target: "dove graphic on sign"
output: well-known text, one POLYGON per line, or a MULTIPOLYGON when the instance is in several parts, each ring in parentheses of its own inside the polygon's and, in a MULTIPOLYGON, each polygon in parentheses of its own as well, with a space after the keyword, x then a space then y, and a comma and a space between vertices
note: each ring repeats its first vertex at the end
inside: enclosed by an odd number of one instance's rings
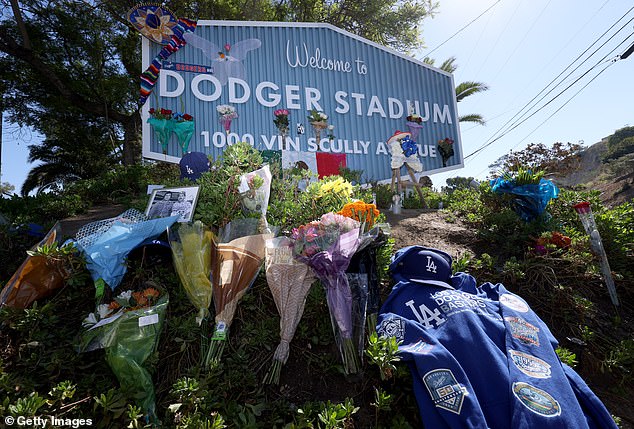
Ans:
POLYGON ((215 44, 193 33, 188 33, 183 36, 187 43, 196 48, 201 50, 204 56, 210 59, 214 68, 214 74, 221 84, 225 85, 230 77, 244 80, 246 73, 245 68, 242 62, 246 57, 247 53, 260 47, 262 42, 258 39, 249 39, 238 42, 232 45, 228 43, 221 49, 215 44))

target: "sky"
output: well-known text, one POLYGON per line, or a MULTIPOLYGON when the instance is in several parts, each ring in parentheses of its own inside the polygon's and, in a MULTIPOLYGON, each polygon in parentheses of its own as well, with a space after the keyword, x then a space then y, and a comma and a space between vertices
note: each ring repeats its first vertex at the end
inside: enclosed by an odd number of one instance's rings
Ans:
MULTIPOLYGON (((588 147, 626 126, 634 126, 634 54, 626 59, 613 61, 634 43, 634 5, 631 0, 439 0, 440 5, 435 16, 424 20, 420 25, 426 48, 415 51, 413 56, 421 60, 427 56, 435 59, 438 66, 449 57, 455 57, 458 68, 454 74, 454 84, 475 80, 490 86, 488 91, 468 97, 457 105, 459 114, 480 113, 488 123, 484 126, 467 123, 460 124, 462 146, 467 156, 489 142, 486 148, 465 159, 465 168, 430 176, 436 188, 442 186, 447 178, 459 176, 485 180, 489 173, 488 165, 512 150, 522 150, 530 143, 542 143, 549 146, 556 142, 584 143, 588 147)), ((29 130, 3 123, 2 136, 2 166, 0 182, 9 182, 19 190, 32 164, 27 163, 28 145, 38 143, 41 137, 29 130)))

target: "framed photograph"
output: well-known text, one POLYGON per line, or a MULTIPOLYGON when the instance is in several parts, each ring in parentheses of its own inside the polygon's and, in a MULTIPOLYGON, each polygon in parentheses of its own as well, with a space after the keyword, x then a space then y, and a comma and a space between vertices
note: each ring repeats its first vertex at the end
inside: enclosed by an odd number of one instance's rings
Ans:
POLYGON ((152 193, 145 213, 150 219, 167 217, 177 215, 179 216, 178 222, 188 222, 192 220, 199 192, 199 186, 194 186, 190 187, 155 189, 152 193))

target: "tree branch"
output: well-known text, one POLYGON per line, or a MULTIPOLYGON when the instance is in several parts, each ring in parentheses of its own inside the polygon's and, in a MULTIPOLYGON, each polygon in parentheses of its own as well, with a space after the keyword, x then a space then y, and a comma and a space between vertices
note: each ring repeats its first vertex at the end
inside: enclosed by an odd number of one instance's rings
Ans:
POLYGON ((104 106, 103 104, 87 100, 69 88, 48 64, 44 62, 31 50, 25 48, 17 43, 8 33, 6 28, 0 28, 0 50, 8 54, 29 64, 39 75, 53 86, 61 96, 74 105, 88 113, 96 115, 100 117, 108 117, 113 120, 120 122, 125 122, 130 120, 130 115, 126 115, 112 109, 108 106, 104 106))

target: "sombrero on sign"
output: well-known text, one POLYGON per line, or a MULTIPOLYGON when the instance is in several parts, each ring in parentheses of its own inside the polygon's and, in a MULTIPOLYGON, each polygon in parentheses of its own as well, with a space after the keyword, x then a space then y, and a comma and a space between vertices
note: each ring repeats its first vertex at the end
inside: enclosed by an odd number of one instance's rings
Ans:
POLYGON ((169 43, 172 36, 174 34, 173 29, 178 23, 177 17, 167 8, 156 4, 147 3, 143 3, 131 8, 127 15, 129 22, 144 36, 153 42, 165 45, 169 43))
POLYGON ((412 133, 399 131, 397 130, 394 134, 394 135, 389 138, 388 143, 388 144, 393 142, 397 140, 401 140, 407 137, 410 137, 411 139, 411 134, 412 133))

